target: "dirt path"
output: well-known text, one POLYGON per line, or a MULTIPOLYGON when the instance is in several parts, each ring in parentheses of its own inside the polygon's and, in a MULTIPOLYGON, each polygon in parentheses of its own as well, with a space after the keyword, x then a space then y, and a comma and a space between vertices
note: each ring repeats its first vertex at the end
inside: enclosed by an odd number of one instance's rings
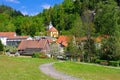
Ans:
POLYGON ((60 72, 54 69, 52 65, 55 63, 47 63, 49 64, 44 64, 40 66, 40 70, 47 75, 48 75, 58 80, 81 80, 83 79, 76 78, 66 74, 60 72))

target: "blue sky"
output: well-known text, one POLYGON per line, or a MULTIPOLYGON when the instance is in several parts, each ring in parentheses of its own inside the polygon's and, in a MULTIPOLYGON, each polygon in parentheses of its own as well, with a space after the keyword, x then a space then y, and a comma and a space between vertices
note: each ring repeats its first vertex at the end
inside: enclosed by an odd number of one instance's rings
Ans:
POLYGON ((43 9, 47 9, 51 6, 55 5, 56 4, 62 3, 64 0, 0 0, 0 4, 8 5, 9 6, 15 9, 20 11, 25 15, 34 15, 38 14, 38 13, 43 11, 43 9))

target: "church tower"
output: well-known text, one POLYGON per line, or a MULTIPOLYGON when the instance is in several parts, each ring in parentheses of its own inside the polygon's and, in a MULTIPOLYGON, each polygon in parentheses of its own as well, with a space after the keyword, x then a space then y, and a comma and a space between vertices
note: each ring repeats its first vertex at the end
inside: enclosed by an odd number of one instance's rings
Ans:
POLYGON ((51 20, 50 23, 48 27, 49 31, 53 26, 51 20))
POLYGON ((53 26, 51 21, 48 27, 48 36, 55 38, 57 38, 59 34, 58 35, 58 30, 54 27, 53 26))

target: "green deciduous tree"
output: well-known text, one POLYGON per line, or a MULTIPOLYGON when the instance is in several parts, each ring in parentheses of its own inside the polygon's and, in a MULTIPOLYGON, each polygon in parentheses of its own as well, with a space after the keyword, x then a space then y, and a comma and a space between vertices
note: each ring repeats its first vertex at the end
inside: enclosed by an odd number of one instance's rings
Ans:
POLYGON ((77 14, 76 13, 76 18, 73 22, 72 25, 72 29, 70 30, 73 36, 74 35, 76 37, 84 37, 85 36, 85 32, 84 27, 82 23, 81 17, 77 14))
POLYGON ((72 62, 74 59, 78 59, 79 62, 80 60, 80 54, 81 56, 80 52, 81 53, 79 48, 77 44, 76 45, 75 37, 74 36, 70 36, 70 40, 66 49, 66 52, 68 52, 70 57, 71 57, 72 62))
POLYGON ((2 43, 0 39, 0 52, 4 50, 3 44, 2 43))
POLYGON ((120 28, 119 21, 120 17, 119 13, 120 15, 119 9, 116 2, 113 0, 109 0, 105 3, 104 4, 106 5, 102 5, 98 11, 99 11, 101 12, 97 14, 96 17, 96 22, 95 20, 96 27, 99 33, 100 32, 102 34, 106 34, 110 37, 109 38, 105 40, 102 44, 102 48, 101 57, 102 59, 113 60, 118 60, 120 59, 120 55, 119 50, 120 52, 120 46, 119 48, 120 44, 120 38, 119 40, 120 36, 120 28))

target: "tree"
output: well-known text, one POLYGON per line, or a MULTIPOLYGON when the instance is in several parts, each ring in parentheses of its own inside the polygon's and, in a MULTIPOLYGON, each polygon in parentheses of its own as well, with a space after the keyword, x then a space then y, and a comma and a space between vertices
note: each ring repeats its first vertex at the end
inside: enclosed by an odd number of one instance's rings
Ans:
POLYGON ((52 58, 57 58, 57 56, 60 56, 64 54, 62 52, 61 54, 61 49, 59 45, 55 43, 52 43, 50 46, 49 55, 50 53, 52 58))
POLYGON ((3 44, 2 43, 0 39, 0 52, 4 50, 3 44))
POLYGON ((66 12, 70 14, 75 12, 72 10, 74 9, 74 5, 73 0, 64 0, 63 4, 65 11, 66 12))
POLYGON ((96 54, 95 53, 94 50, 95 52, 95 47, 94 42, 91 37, 94 35, 95 27, 94 29, 93 19, 92 12, 88 10, 87 10, 83 12, 82 17, 83 26, 84 26, 85 35, 87 39, 84 46, 85 47, 84 51, 87 59, 87 62, 91 62, 92 61, 91 57, 96 54))
POLYGON ((106 3, 104 2, 98 4, 98 9, 95 11, 97 12, 95 16, 95 21, 94 19, 95 23, 97 32, 100 32, 100 34, 112 35, 110 34, 112 33, 114 29, 113 30, 114 23, 115 25, 114 17, 113 17, 116 12, 115 9, 116 11, 117 6, 116 2, 113 0, 108 0, 106 3))
POLYGON ((72 62, 73 60, 74 59, 78 59, 79 62, 80 60, 80 51, 78 45, 76 44, 75 37, 74 36, 70 36, 70 40, 66 49, 66 53, 67 51, 71 57, 72 62))
POLYGON ((80 0, 75 0, 74 3, 74 7, 75 5, 74 9, 74 13, 78 13, 80 16, 82 13, 82 4, 80 0))
POLYGON ((109 0, 105 3, 101 3, 105 5, 101 5, 99 9, 98 10, 99 13, 95 16, 95 20, 96 30, 98 30, 99 33, 103 35, 106 34, 110 37, 103 42, 102 41, 101 55, 102 53, 101 57, 102 59, 111 60, 119 60, 120 58, 120 52, 119 54, 120 48, 120 38, 119 40, 120 36, 120 23, 119 25, 120 15, 119 16, 120 12, 116 2, 113 0, 109 0))
POLYGON ((84 37, 85 35, 84 27, 83 26, 81 18, 78 14, 76 14, 76 18, 73 22, 72 25, 72 29, 70 30, 72 35, 74 35, 76 37, 84 37))

